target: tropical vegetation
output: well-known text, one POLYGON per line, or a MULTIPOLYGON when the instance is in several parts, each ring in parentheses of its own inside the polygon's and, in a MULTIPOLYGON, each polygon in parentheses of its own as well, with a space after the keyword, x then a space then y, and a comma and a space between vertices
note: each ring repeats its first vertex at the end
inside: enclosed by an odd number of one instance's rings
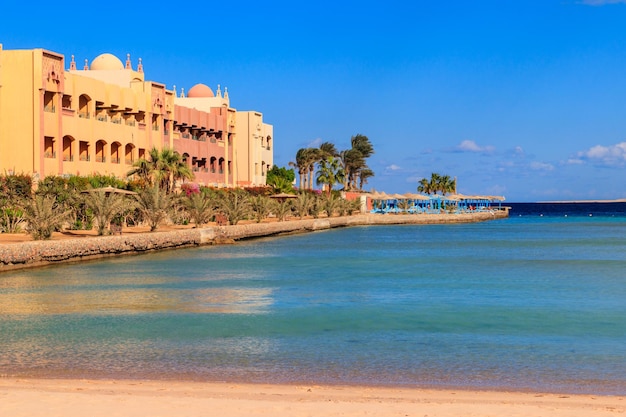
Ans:
POLYGON ((424 178, 421 179, 417 188, 417 191, 426 194, 436 194, 440 193, 443 195, 454 193, 456 192, 456 177, 454 179, 447 175, 441 175, 437 173, 432 173, 430 179, 424 178))
POLYGON ((330 192, 336 184, 340 184, 344 191, 357 190, 361 191, 369 179, 375 175, 367 164, 367 160, 375 153, 373 145, 367 136, 360 134, 351 137, 349 149, 338 151, 335 145, 330 142, 324 142, 318 148, 312 147, 302 148, 297 151, 294 161, 290 162, 290 166, 296 168, 299 178, 299 190, 312 190, 315 177, 317 185, 321 185, 330 192))

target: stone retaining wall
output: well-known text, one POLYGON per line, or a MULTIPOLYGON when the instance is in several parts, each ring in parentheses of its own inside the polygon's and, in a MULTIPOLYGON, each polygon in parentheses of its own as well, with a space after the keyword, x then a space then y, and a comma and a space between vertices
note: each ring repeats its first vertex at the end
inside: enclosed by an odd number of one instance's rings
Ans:
POLYGON ((466 223, 484 221, 508 217, 508 211, 497 211, 466 214, 384 215, 372 214, 316 219, 294 220, 282 222, 244 224, 232 226, 218 226, 196 229, 115 236, 108 236, 48 241, 37 241, 0 245, 0 271, 11 270, 39 266, 62 262, 70 262, 118 255, 135 254, 155 250, 169 249, 210 244, 216 244, 257 237, 328 229, 338 227, 370 225, 466 223))

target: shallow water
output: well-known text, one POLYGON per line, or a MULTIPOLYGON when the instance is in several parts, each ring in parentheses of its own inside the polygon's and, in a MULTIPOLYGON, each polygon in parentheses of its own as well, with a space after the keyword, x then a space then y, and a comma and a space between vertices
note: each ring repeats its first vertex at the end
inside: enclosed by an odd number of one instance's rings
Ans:
POLYGON ((481 388, 626 394, 626 217, 544 217, 526 215, 487 223, 451 225, 359 227, 248 241, 232 246, 205 247, 0 274, 0 375, 111 378, 175 378, 226 381, 301 382, 481 388))

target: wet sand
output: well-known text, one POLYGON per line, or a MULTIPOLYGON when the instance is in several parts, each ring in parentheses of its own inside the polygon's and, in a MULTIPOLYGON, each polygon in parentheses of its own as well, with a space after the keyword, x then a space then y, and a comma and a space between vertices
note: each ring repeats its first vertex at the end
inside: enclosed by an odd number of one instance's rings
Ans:
POLYGON ((625 415, 626 411, 626 399, 622 397, 606 396, 448 390, 302 385, 281 385, 119 380, 98 381, 82 380, 47 380, 0 378, 0 415, 15 417, 61 416, 66 417, 153 416, 267 416, 280 417, 309 416, 401 416, 456 417, 460 416, 593 417, 625 415))

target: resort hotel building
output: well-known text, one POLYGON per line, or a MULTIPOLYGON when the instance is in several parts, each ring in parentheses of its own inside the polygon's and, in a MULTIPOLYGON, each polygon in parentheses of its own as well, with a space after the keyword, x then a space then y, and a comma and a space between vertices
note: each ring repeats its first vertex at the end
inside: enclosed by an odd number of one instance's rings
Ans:
POLYGON ((128 55, 124 63, 115 55, 103 54, 79 66, 72 55, 69 64, 62 54, 41 49, 23 50, 5 50, 0 43, 0 173, 20 173, 32 175, 34 182, 50 175, 59 176, 101 174, 124 178, 138 159, 146 157, 151 148, 170 148, 178 152, 194 174, 194 181, 200 185, 219 187, 239 187, 265 185, 265 173, 273 166, 273 126, 263 122, 263 115, 255 111, 238 111, 231 107, 228 91, 218 85, 215 91, 203 84, 197 84, 186 90, 167 89, 164 84, 146 79, 141 58, 134 66, 128 55))

